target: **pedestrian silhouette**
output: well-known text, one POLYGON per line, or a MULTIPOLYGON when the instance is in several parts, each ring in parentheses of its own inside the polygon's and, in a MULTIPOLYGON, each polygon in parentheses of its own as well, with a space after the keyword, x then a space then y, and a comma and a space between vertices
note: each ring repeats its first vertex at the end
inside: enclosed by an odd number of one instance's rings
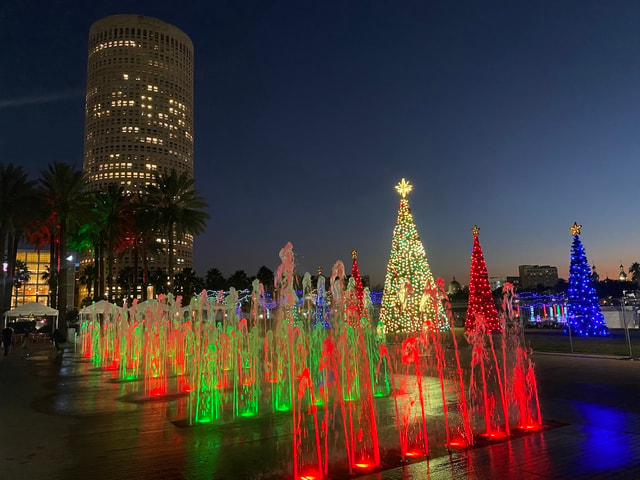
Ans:
POLYGON ((7 357, 10 350, 12 342, 13 344, 14 338, 13 329, 12 329, 8 326, 3 329, 2 334, 2 341, 4 349, 4 356, 7 357))
POLYGON ((66 339, 60 330, 56 328, 52 334, 52 340, 57 351, 60 352, 61 348, 60 349, 60 344, 65 342, 67 340, 66 339))

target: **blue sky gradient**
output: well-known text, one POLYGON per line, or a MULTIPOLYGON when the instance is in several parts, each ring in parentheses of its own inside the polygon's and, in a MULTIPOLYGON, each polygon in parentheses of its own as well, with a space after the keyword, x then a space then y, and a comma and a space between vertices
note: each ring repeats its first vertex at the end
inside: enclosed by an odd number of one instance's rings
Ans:
POLYGON ((322 1, 134 2, 113 1, 87 2, 26 0, 0 8, 0 161, 21 164, 34 176, 54 159, 82 165, 87 41, 89 25, 100 18, 121 12, 155 16, 186 31, 195 46, 195 158, 197 185, 209 201, 211 217, 206 233, 196 239, 195 270, 201 276, 214 265, 227 275, 240 268, 253 275, 262 264, 276 270, 279 248, 292 241, 299 271, 329 270, 337 258, 350 265, 350 249, 358 248, 360 271, 382 284, 399 202, 394 186, 403 176, 415 185, 409 201, 435 276, 468 283, 473 224, 481 226, 480 238, 490 276, 517 275, 518 264, 552 264, 567 279, 571 241, 569 226, 575 221, 583 225, 582 239, 589 260, 602 276, 617 277, 619 265, 640 261, 637 178, 640 171, 640 4, 635 1, 375 1, 366 2, 322 1))

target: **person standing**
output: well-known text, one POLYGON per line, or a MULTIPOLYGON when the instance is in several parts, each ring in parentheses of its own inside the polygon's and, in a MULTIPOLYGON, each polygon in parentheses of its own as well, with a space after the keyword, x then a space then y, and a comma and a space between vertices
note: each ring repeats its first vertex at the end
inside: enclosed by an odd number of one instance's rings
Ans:
POLYGON ((13 342, 14 338, 13 330, 9 327, 7 325, 2 331, 2 341, 4 349, 4 357, 8 356, 12 342, 13 342))

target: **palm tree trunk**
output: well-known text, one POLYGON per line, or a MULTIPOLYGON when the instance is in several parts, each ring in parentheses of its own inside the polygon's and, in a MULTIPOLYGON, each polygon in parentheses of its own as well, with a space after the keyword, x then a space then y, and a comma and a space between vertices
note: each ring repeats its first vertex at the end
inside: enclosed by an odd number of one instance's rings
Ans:
POLYGON ((137 274, 139 266, 139 252, 137 238, 134 242, 132 247, 133 265, 133 276, 132 280, 133 296, 135 300, 137 297, 137 288, 138 284, 137 279, 137 274))
POLYGON ((98 290, 96 293, 96 298, 98 299, 103 298, 106 289, 105 286, 105 260, 104 256, 105 252, 105 248, 103 238, 101 234, 98 243, 99 252, 98 263, 98 290))
POLYGON ((174 255, 173 251, 174 247, 174 225, 170 223, 168 230, 168 245, 169 249, 168 254, 168 283, 169 281, 168 289, 168 293, 173 293, 174 283, 174 268, 173 264, 174 260, 174 255))
POLYGON ((142 300, 145 301, 149 298, 147 298, 148 268, 147 255, 146 240, 143 240, 141 248, 142 252, 142 300))
POLYGON ((18 242, 18 235, 9 232, 7 244, 7 255, 6 259, 7 263, 7 281, 4 286, 4 301, 3 310, 7 310, 11 308, 11 301, 15 276, 15 270, 18 242))
POLYGON ((58 303, 58 286, 57 263, 56 259, 57 257, 57 244, 54 233, 52 233, 49 240, 50 248, 49 282, 48 280, 49 285, 50 305, 52 308, 57 309, 58 303))
POLYGON ((59 273, 58 278, 58 301, 59 319, 63 319, 59 324, 63 332, 66 331, 66 326, 65 315, 67 311, 67 290, 68 288, 67 281, 68 261, 66 260, 67 236, 66 221, 62 221, 60 225, 59 239, 58 270, 59 273))
POLYGON ((113 248, 110 244, 107 248, 108 249, 106 270, 107 278, 108 300, 110 302, 114 301, 113 282, 113 263, 114 261, 113 248))
POLYGON ((5 310, 5 286, 7 282, 7 273, 2 267, 5 257, 5 252, 6 240, 7 232, 5 228, 0 228, 0 309, 2 314, 5 310))
POLYGON ((94 301, 98 300, 99 282, 99 260, 101 252, 97 243, 94 246, 94 260, 93 258, 94 268, 93 289, 93 297, 92 297, 94 301))

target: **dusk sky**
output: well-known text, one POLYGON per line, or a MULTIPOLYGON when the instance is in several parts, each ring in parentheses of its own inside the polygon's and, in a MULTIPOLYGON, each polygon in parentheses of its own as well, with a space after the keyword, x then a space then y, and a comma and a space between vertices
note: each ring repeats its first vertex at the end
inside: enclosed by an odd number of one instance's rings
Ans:
POLYGON ((581 238, 588 258, 602 277, 617 278, 619 268, 640 260, 639 176, 640 172, 640 4, 637 0, 513 1, 306 1, 96 2, 23 0, 2 3, 0 17, 0 162, 20 164, 34 179, 53 160, 82 165, 88 33, 91 23, 110 14, 129 13, 153 16, 179 27, 193 40, 195 52, 195 184, 208 201, 211 217, 205 234, 195 239, 195 271, 202 276, 213 266, 227 275, 240 268, 253 276, 261 265, 277 269, 279 249, 292 241, 299 273, 327 270, 340 258, 350 271, 350 250, 358 248, 361 274, 370 274, 373 283, 383 283, 399 201, 394 185, 404 177, 415 186, 409 200, 434 276, 468 284, 473 224, 478 225, 489 276, 517 275, 519 264, 555 265, 567 279, 572 238, 568 227, 575 221, 583 225, 581 238))

